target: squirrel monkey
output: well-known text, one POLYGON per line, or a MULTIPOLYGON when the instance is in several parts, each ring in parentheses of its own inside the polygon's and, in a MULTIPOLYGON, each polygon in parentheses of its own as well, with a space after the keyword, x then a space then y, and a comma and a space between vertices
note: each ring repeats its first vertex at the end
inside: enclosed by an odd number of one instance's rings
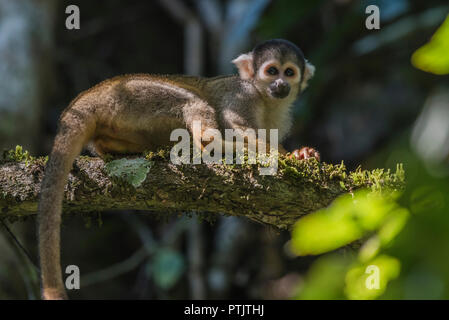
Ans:
MULTIPOLYGON (((232 61, 238 69, 239 75, 205 78, 173 75, 161 76, 142 74, 119 76, 105 81, 78 95, 61 115, 58 130, 42 182, 40 200, 38 208, 38 234, 43 299, 67 299, 63 282, 60 261, 60 231, 62 204, 65 186, 74 160, 88 143, 99 156, 109 153, 117 154, 138 153, 170 144, 170 134, 173 129, 182 128, 192 131, 192 121, 201 121, 201 130, 214 129, 222 130, 227 129, 278 129, 280 142, 286 135, 291 127, 290 107, 313 75, 315 68, 305 59, 301 50, 289 41, 278 39, 264 42, 256 46, 251 52, 241 55, 232 61)), ((301 159, 312 157, 319 159, 319 153, 308 147, 293 151, 292 156, 301 159)), ((279 152, 285 154, 285 149, 280 146, 279 152)))

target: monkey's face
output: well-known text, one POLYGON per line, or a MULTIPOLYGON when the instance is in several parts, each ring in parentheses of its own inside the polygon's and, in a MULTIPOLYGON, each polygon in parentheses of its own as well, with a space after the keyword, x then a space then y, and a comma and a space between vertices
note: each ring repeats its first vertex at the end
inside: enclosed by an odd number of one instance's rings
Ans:
POLYGON ((288 61, 281 64, 280 60, 271 59, 262 64, 258 70, 256 77, 256 82, 260 91, 265 93, 268 96, 275 99, 283 99, 289 97, 290 93, 296 94, 298 92, 301 75, 300 68, 295 63, 288 61))
POLYGON ((305 59, 301 50, 295 45, 288 41, 280 39, 276 39, 266 41, 256 46, 251 53, 242 54, 232 62, 237 66, 240 76, 243 80, 251 80, 260 93, 268 99, 282 100, 283 99, 290 101, 298 96, 299 92, 306 88, 308 80, 313 76, 315 68, 305 59))

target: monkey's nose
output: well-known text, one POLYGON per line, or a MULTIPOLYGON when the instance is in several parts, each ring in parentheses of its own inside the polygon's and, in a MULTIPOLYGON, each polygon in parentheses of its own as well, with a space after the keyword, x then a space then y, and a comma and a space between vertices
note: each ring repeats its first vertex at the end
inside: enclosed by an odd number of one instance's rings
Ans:
POLYGON ((289 84, 285 82, 282 82, 277 85, 279 91, 282 92, 286 92, 288 93, 290 89, 290 88, 289 84))
POLYGON ((270 86, 270 88, 272 95, 276 98, 284 98, 289 95, 290 90, 290 86, 288 83, 278 79, 270 86))

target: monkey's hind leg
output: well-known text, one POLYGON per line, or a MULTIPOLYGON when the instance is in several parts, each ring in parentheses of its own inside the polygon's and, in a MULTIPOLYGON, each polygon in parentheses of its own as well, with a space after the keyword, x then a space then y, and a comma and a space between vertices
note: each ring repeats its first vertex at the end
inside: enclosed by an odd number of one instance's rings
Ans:
POLYGON ((60 231, 62 204, 64 193, 64 189, 74 160, 80 153, 85 143, 89 140, 93 133, 96 124, 87 116, 80 118, 67 115, 61 121, 58 133, 55 139, 54 145, 45 170, 45 175, 41 187, 41 191, 38 212, 38 225, 39 253, 41 270, 42 296, 45 299, 66 299, 67 295, 64 287, 60 262, 60 231))

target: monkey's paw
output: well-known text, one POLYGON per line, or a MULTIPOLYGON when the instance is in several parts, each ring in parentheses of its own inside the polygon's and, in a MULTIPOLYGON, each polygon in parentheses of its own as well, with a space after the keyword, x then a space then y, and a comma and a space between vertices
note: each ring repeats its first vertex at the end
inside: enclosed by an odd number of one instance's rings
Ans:
POLYGON ((308 147, 302 147, 301 149, 297 149, 292 152, 289 156, 289 157, 294 158, 298 159, 296 160, 301 160, 305 159, 314 158, 318 161, 320 161, 320 156, 319 152, 312 148, 308 147))

